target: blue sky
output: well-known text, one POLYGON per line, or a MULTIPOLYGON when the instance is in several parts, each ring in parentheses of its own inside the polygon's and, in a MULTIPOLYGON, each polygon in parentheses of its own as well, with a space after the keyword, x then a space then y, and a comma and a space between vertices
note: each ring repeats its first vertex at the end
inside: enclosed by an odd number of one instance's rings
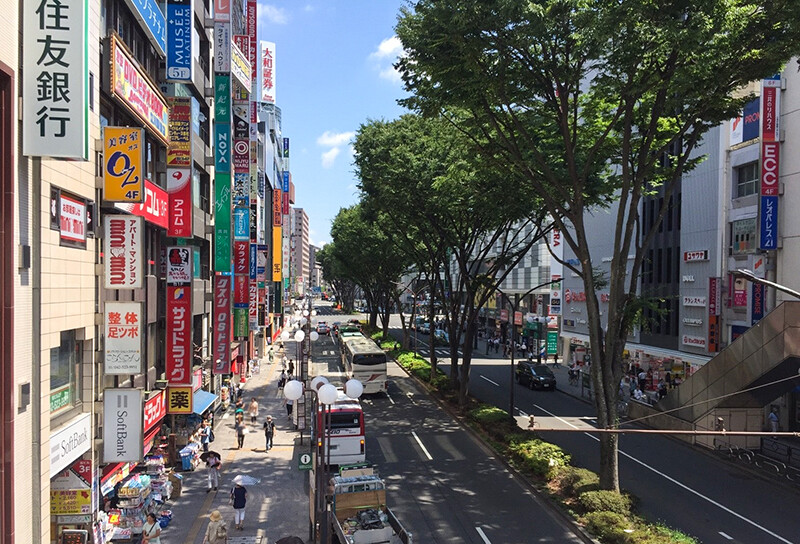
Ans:
POLYGON ((402 0, 323 0, 306 2, 289 0, 268 2, 259 0, 258 39, 276 42, 276 104, 281 108, 283 136, 290 138, 290 167, 296 190, 294 205, 305 209, 310 221, 310 242, 318 246, 330 241, 330 225, 340 208, 350 206, 357 201, 356 177, 353 172, 351 141, 360 125, 370 120, 393 120, 405 112, 395 101, 405 95, 398 74, 391 68, 400 52, 400 44, 393 33, 402 0))

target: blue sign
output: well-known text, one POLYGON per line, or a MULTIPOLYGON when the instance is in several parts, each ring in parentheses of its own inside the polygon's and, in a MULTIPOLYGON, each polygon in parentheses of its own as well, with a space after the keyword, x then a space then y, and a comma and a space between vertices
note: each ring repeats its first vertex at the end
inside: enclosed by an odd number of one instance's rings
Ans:
POLYGON ((249 255, 250 253, 249 262, 249 278, 254 281, 257 279, 257 248, 258 248, 257 244, 251 243, 249 247, 249 255))
POLYGON ((220 123, 215 123, 215 169, 217 173, 231 173, 231 129, 230 124, 220 123))
POLYGON ((125 0, 127 4, 143 28, 160 55, 165 55, 166 51, 166 19, 156 0, 125 0))
POLYGON ((759 249, 766 250, 772 250, 777 249, 777 239, 778 235, 777 228, 778 196, 761 196, 761 203, 759 212, 760 218, 760 238, 759 249))
POLYGON ((290 189, 289 178, 289 171, 283 171, 283 189, 282 189, 284 193, 288 194, 290 189))
POLYGON ((166 71, 167 81, 191 82, 193 70, 192 39, 192 0, 170 0, 167 5, 167 48, 166 71))
POLYGON ((743 114, 743 118, 742 141, 748 141, 758 138, 760 133, 760 98, 757 98, 744 105, 743 114))
POLYGON ((248 208, 236 207, 233 211, 234 233, 234 240, 250 240, 250 220, 249 222, 250 209, 248 208))

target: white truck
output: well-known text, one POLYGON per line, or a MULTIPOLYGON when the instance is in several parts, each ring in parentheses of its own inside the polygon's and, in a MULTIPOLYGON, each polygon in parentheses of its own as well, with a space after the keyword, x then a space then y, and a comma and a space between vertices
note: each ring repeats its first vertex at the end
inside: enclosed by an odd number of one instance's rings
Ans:
POLYGON ((327 491, 332 494, 331 513, 330 517, 333 532, 341 544, 413 544, 412 535, 402 525, 386 503, 385 483, 370 466, 357 468, 340 470, 340 475, 332 477, 327 491))

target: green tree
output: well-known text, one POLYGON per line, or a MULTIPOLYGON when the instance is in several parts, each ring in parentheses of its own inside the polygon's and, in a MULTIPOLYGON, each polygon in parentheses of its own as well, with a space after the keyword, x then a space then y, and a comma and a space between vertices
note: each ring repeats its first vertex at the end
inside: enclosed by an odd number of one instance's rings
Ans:
POLYGON ((338 302, 346 312, 351 312, 354 304, 356 285, 352 278, 349 276, 348 269, 345 262, 340 259, 340 254, 336 251, 336 247, 335 243, 331 242, 322 247, 316 254, 316 259, 322 268, 323 279, 330 284, 336 296, 338 302))
MULTIPOLYGON (((749 96, 739 90, 749 83, 774 74, 798 49, 799 0, 697 0, 664 3, 650 0, 419 0, 402 9, 396 30, 407 54, 397 63, 407 89, 413 93, 404 104, 427 114, 448 116, 487 154, 510 172, 520 177, 540 197, 581 265, 572 269, 582 277, 586 294, 593 364, 591 370, 599 423, 603 428, 616 424, 616 394, 623 351, 638 305, 636 286, 651 235, 639 235, 639 206, 643 197, 660 190, 665 197, 656 224, 660 223, 678 179, 697 164, 693 154, 706 131, 738 113, 749 96), (589 212, 613 202, 617 226, 608 235, 615 245, 608 279, 607 331, 602 330, 597 290, 593 280, 593 258, 586 238, 589 212)), ((617 435, 603 434, 600 442, 601 484, 604 489, 619 489, 617 435)))

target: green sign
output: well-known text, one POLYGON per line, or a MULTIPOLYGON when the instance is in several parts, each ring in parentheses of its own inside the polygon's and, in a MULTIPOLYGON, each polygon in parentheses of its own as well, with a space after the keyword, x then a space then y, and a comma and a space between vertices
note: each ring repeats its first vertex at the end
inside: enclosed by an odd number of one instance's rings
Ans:
POLYGON ((249 331, 249 308, 234 308, 234 337, 247 338, 249 331))
POLYGON ((230 75, 223 75, 217 74, 215 77, 214 97, 215 107, 215 120, 219 123, 230 123, 231 89, 230 75))
POLYGON ((215 192, 214 215, 215 224, 214 245, 214 270, 218 272, 231 272, 232 263, 231 248, 231 173, 215 173, 215 192))
POLYGON ((50 411, 53 412, 65 407, 70 404, 70 387, 65 388, 50 394, 50 411))
POLYGON ((558 331, 547 331, 547 354, 550 355, 557 354, 558 350, 558 331))
POLYGON ((312 466, 312 457, 311 453, 305 452, 301 452, 298 457, 298 469, 302 471, 303 470, 311 470, 312 466))

